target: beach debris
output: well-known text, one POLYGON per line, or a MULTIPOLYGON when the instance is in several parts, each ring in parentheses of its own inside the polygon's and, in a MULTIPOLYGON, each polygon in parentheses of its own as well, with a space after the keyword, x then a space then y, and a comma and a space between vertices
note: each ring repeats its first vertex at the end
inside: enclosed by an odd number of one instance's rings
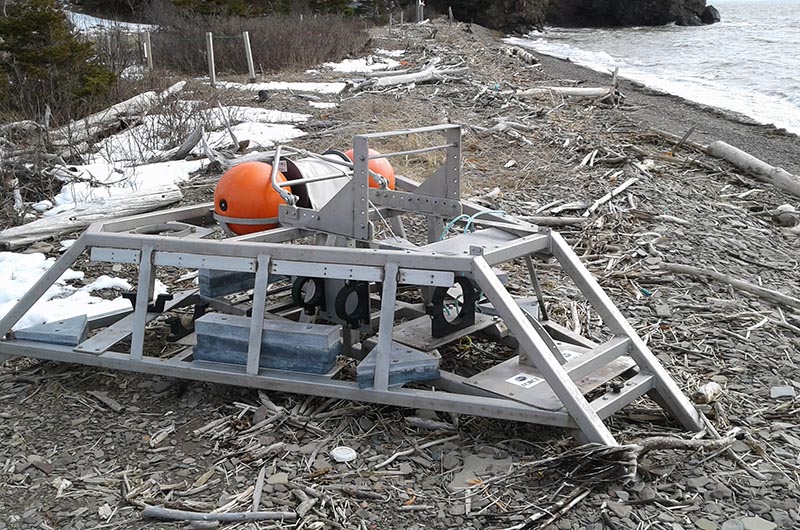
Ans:
POLYGON ((752 175, 761 181, 772 185, 781 190, 791 194, 796 197, 800 197, 800 176, 794 175, 779 167, 775 167, 744 151, 722 141, 716 141, 708 145, 706 151, 709 155, 726 160, 741 170, 752 175))
POLYGON ((332 449, 329 454, 335 461, 341 463, 345 463, 350 462, 356 459, 358 455, 356 451, 349 447, 345 446, 339 446, 332 449))

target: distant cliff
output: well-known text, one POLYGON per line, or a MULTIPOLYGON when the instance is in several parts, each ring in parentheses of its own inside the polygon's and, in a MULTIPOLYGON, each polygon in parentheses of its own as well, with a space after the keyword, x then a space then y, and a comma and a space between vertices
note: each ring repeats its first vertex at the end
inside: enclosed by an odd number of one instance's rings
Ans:
POLYGON ((490 2, 483 0, 428 0, 425 5, 441 14, 447 13, 448 7, 452 7, 456 19, 467 22, 473 22, 495 29, 524 32, 533 28, 541 27, 545 22, 556 25, 590 27, 613 26, 663 25, 675 22, 680 25, 702 25, 720 21, 719 12, 712 6, 706 6, 706 0, 497 0, 490 2))
POLYGON ((549 0, 495 0, 491 1, 481 0, 426 0, 426 7, 440 14, 448 14, 448 8, 452 6, 453 14, 457 20, 465 22, 473 22, 490 28, 511 31, 526 32, 533 28, 542 27, 544 23, 549 0))
POLYGON ((706 0, 549 0, 549 5, 546 15, 547 22, 556 25, 589 27, 598 26, 648 26, 663 25, 675 22, 680 25, 699 25, 712 23, 720 21, 719 12, 712 6, 706 6, 706 0))

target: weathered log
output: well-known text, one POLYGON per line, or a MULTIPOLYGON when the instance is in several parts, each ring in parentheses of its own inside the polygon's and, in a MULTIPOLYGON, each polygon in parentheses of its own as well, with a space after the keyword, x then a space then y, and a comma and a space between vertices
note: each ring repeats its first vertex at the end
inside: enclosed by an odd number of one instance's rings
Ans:
POLYGON ((146 112, 162 100, 182 90, 186 82, 182 80, 162 92, 150 91, 140 94, 80 120, 76 120, 65 126, 53 131, 51 135, 52 140, 55 145, 64 146, 84 142, 112 127, 116 127, 121 118, 146 112))
POLYGON ((550 93, 558 95, 592 98, 613 96, 614 88, 588 87, 554 87, 548 86, 516 91, 516 95, 534 95, 550 93))
POLYGON ((376 78, 372 81, 369 86, 381 88, 414 83, 419 84, 423 83, 441 81, 448 77, 464 75, 468 70, 466 67, 454 68, 442 68, 431 67, 412 73, 376 78))
POLYGON ((535 56, 526 50, 518 46, 512 46, 510 47, 504 47, 503 52, 510 57, 516 58, 530 65, 539 65, 539 60, 535 56))
POLYGON ((0 248, 7 249, 14 249, 50 237, 82 229, 97 221, 147 212, 180 201, 183 195, 177 187, 147 191, 142 193, 109 198, 102 201, 87 203, 79 206, 75 209, 63 212, 54 216, 40 219, 24 225, 10 228, 0 232, 0 248))
POLYGON ((787 295, 775 290, 769 289, 741 280, 729 277, 713 270, 703 269, 686 265, 670 263, 662 263, 660 266, 664 269, 674 273, 703 278, 708 278, 729 285, 738 290, 752 294, 764 300, 774 304, 795 309, 800 311, 800 299, 787 295))
POLYGON ((217 513, 213 512, 209 513, 193 512, 182 510, 170 509, 157 506, 145 505, 143 512, 143 516, 165 520, 190 521, 219 521, 223 522, 246 521, 283 520, 281 521, 292 522, 296 520, 297 516, 296 512, 239 512, 217 513))
POLYGON ((774 186, 779 189, 800 198, 800 176, 794 175, 779 167, 773 166, 739 149, 721 141, 715 141, 708 146, 706 151, 709 155, 726 160, 738 168, 752 175, 761 181, 774 186))

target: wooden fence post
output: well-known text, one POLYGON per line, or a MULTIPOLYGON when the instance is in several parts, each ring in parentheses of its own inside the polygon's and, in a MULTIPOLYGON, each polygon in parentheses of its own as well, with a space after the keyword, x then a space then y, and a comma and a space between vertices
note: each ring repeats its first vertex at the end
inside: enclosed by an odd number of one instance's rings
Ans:
POLYGON ((145 57, 147 65, 148 70, 152 72, 153 70, 152 43, 151 45, 151 32, 144 32, 144 47, 145 57))
POLYGON ((213 40, 213 36, 212 32, 206 32, 206 43, 207 51, 210 82, 211 86, 215 86, 216 80, 215 62, 214 57, 213 40))
POLYGON ((252 53, 249 31, 244 31, 242 36, 243 36, 244 45, 249 75, 249 82, 256 82, 256 77, 253 58, 252 53))

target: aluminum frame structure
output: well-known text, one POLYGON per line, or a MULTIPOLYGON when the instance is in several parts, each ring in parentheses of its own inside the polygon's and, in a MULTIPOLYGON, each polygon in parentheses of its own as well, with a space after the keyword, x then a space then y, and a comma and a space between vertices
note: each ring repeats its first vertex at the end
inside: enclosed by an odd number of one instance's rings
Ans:
MULTIPOLYGON (((649 395, 688 430, 697 431, 702 427, 697 411, 560 234, 460 200, 460 126, 446 126, 355 136, 352 177, 326 205, 316 210, 289 205, 280 208, 280 227, 253 234, 208 240, 206 226, 214 225, 212 204, 201 204, 93 224, 0 321, 0 355, 20 356, 248 387, 506 419, 573 429, 579 440, 612 445, 617 443, 603 420, 642 395, 649 395), (376 349, 374 379, 367 389, 332 374, 308 374, 260 367, 265 318, 281 318, 268 305, 271 278, 287 275, 345 281, 372 282, 377 312, 363 340, 342 325, 347 354, 359 359, 370 345, 376 349), (481 291, 496 317, 480 328, 518 346, 520 355, 468 379, 442 371, 436 380, 411 386, 389 386, 392 346, 404 340, 400 332, 409 317, 425 324, 425 310, 397 299, 399 289, 418 289, 426 298, 434 287, 452 287, 457 278, 469 278, 481 291), (246 365, 194 360, 191 345, 166 358, 149 355, 145 347, 146 326, 161 314, 202 301, 197 289, 176 294, 159 309, 152 304, 156 271, 162 267, 232 271, 256 274, 249 308, 250 326, 246 365), (86 252, 96 261, 138 265, 138 287, 131 311, 89 319, 88 328, 97 331, 74 346, 16 338, 12 328, 57 279, 86 252), (548 321, 534 267, 534 260, 555 258, 608 327, 614 338, 600 345, 548 321), (444 165, 420 184, 398 175, 395 189, 368 187, 369 141, 419 133, 444 135, 445 144, 383 156, 406 156, 443 149, 444 165), (494 266, 516 260, 525 260, 542 311, 532 311, 507 291, 494 266), (402 233, 402 215, 423 215, 428 223, 427 245, 398 244, 400 238, 374 241, 374 223, 385 221, 402 233), (442 239, 445 223, 465 213, 479 230, 442 239), (195 227, 170 236, 150 233, 155 226, 195 227), (111 351, 129 337, 128 351, 111 351)), ((223 303, 211 304, 215 310, 227 311, 223 303)), ((301 153, 285 148, 284 153, 301 153)))

